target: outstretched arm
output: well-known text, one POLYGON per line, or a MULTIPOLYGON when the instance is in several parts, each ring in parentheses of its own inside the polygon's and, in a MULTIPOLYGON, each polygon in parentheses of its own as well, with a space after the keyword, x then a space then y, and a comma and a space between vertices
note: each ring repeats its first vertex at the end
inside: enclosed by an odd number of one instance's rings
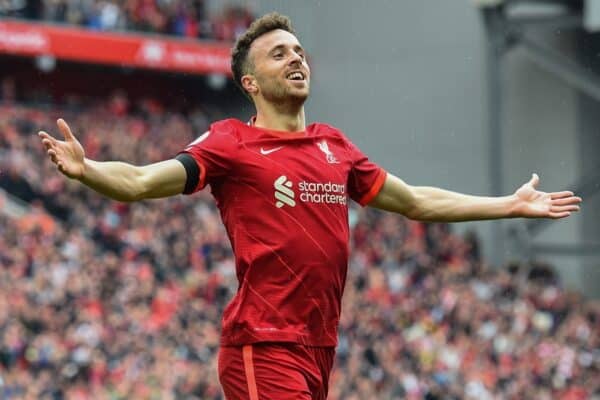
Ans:
POLYGON ((581 199, 568 191, 548 193, 536 190, 539 180, 538 174, 533 174, 531 180, 523 185, 512 195, 500 197, 487 197, 467 195, 432 187, 410 186, 398 178, 388 173, 384 185, 378 194, 369 205, 373 207, 402 214, 409 218, 422 221, 435 222, 455 222, 476 220, 523 217, 528 218, 548 218, 557 219, 567 217, 573 212, 578 211, 581 199))
POLYGON ((83 148, 64 120, 60 119, 56 122, 64 138, 64 141, 58 140, 47 133, 42 131, 38 133, 49 156, 60 172, 72 179, 76 179, 102 194, 115 200, 128 202, 151 198, 157 198, 166 197, 182 193, 184 189, 187 177, 185 168, 179 161, 172 159, 144 166, 136 166, 122 162, 111 161, 107 162, 99 162, 87 159, 83 148))

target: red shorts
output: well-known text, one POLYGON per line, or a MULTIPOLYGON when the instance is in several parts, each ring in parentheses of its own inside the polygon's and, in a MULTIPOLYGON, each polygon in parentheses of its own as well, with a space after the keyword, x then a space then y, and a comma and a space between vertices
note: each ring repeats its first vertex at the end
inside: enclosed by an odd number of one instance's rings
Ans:
POLYGON ((335 347, 311 347, 290 343, 275 343, 271 342, 235 347, 225 346, 220 348, 218 363, 219 378, 227 400, 325 400, 327 396, 329 375, 332 368, 335 352, 335 347))

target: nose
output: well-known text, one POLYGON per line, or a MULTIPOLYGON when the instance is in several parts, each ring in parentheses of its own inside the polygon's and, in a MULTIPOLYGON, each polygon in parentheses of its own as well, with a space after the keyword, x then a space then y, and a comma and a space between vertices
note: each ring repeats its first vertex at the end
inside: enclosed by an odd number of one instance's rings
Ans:
POLYGON ((302 58, 299 54, 295 52, 291 52, 290 63, 291 64, 297 63, 301 63, 302 62, 302 58))

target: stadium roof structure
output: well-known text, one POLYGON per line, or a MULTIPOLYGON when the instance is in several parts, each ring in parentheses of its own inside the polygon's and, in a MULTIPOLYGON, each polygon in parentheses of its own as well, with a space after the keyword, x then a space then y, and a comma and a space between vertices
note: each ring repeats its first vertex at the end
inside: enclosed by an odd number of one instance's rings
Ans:
MULTIPOLYGON (((480 10, 487 36, 487 68, 490 145, 489 152, 489 171, 494 195, 502 195, 504 187, 502 141, 503 90, 501 80, 503 73, 503 58, 511 50, 518 47, 525 50, 524 54, 540 67, 562 80, 576 90, 600 102, 600 75, 581 63, 573 54, 565 54, 563 50, 544 43, 543 32, 577 31, 592 38, 593 34, 600 31, 600 0, 471 0, 480 10)), ((525 233, 518 240, 528 242, 526 252, 529 256, 539 253, 549 253, 578 255, 589 254, 600 254, 600 245, 567 245, 531 244, 531 238, 549 226, 549 220, 531 220, 525 224, 525 233)), ((591 176, 581 176, 567 188, 585 197, 600 191, 597 183, 600 179, 597 170, 591 176)), ((497 244, 503 241, 502 227, 497 223, 493 231, 493 239, 497 244)), ((501 255, 496 255, 494 261, 499 261, 501 255)))

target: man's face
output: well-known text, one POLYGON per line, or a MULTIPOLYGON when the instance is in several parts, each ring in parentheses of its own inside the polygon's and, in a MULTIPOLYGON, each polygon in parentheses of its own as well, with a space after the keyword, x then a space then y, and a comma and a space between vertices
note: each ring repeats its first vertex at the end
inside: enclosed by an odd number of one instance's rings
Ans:
POLYGON ((310 70, 305 57, 305 53, 297 38, 292 34, 283 30, 274 30, 259 37, 252 44, 249 54, 249 60, 253 66, 253 74, 257 90, 256 94, 261 95, 270 102, 286 103, 290 101, 303 103, 309 95, 310 70))

